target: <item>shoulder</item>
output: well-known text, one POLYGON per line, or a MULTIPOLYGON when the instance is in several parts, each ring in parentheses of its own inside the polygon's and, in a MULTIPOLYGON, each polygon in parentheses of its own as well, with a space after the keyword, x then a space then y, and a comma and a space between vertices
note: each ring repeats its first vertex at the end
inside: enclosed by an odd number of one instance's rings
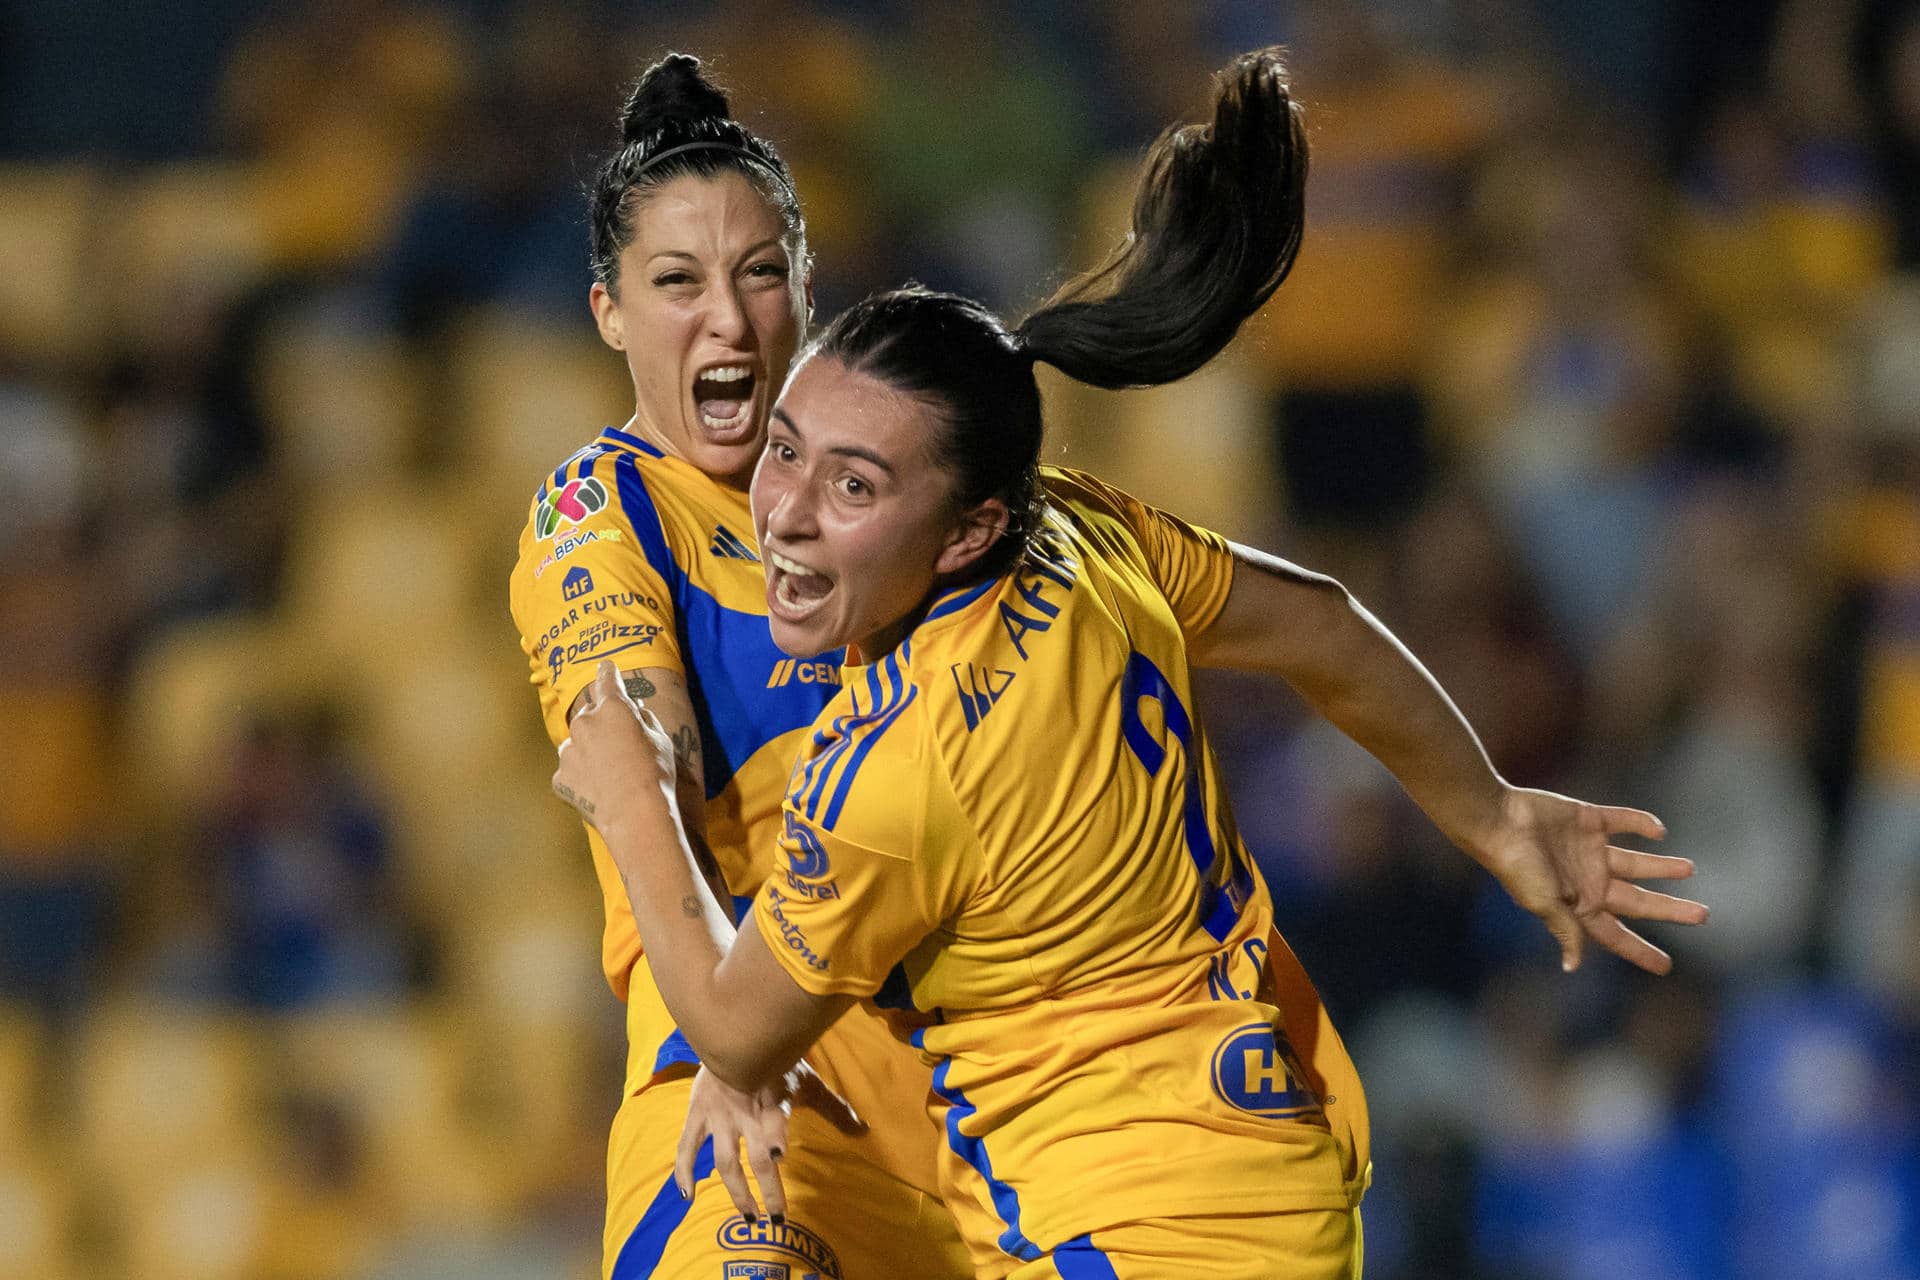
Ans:
POLYGON ((929 710, 929 696, 911 664, 897 651, 886 658, 848 673, 847 683, 821 715, 809 743, 789 781, 786 804, 799 820, 859 845, 882 851, 900 849, 924 818, 931 771, 942 767, 929 710))

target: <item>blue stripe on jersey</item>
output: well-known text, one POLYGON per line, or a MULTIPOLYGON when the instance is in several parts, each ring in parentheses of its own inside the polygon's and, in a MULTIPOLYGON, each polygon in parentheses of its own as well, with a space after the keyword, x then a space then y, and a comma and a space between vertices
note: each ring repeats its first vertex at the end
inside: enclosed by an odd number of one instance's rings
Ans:
POLYGON ((607 451, 604 447, 597 447, 589 446, 578 455, 578 460, 574 467, 574 479, 583 479, 590 475, 594 468, 595 461, 607 451))
POLYGON ((657 447, 640 436, 612 427, 606 427, 601 433, 603 437, 640 451, 649 456, 656 458, 665 457, 664 453, 657 447))
POLYGON ((821 825, 830 830, 834 829, 855 777, 865 758, 887 729, 913 701, 917 693, 917 686, 908 685, 906 695, 874 724, 851 755, 840 775, 840 779, 821 825))
MULTIPOLYGON (((671 553, 660 516, 634 455, 622 453, 614 463, 620 503, 648 561, 662 573, 674 602, 676 628, 701 741, 707 799, 713 800, 726 788, 742 763, 774 738, 812 724, 836 692, 830 683, 796 681, 774 690, 766 687, 767 673, 786 656, 774 645, 766 616, 727 608, 695 581, 671 553)), ((818 660, 838 666, 836 654, 826 654, 818 660)))
POLYGON ((1017 1193, 1013 1187, 995 1177, 983 1139, 968 1136, 961 1131, 961 1121, 976 1112, 962 1091, 946 1084, 952 1058, 943 1058, 933 1074, 932 1089, 949 1105, 945 1121, 949 1147, 985 1180, 993 1206, 1007 1229, 997 1238, 1001 1251, 1023 1261, 1034 1261, 1042 1256, 1041 1250, 1020 1232, 1019 1223, 1021 1211, 1017 1193))
POLYGON ((805 800, 806 815, 810 820, 817 815, 818 805, 833 769, 851 744, 857 728, 884 711, 878 665, 868 667, 866 677, 869 711, 861 712, 858 705, 858 688, 849 688, 848 695, 855 714, 837 718, 834 728, 840 737, 818 755, 810 769, 810 778, 802 781, 803 790, 810 783, 811 789, 805 800))
POLYGON ((653 1068, 655 1074, 673 1065, 700 1065, 700 1060, 681 1031, 677 1027, 663 1041, 657 1052, 653 1068))
MULTIPOLYGON (((652 1276, 674 1231, 686 1218, 691 1202, 682 1198, 670 1175, 665 1181, 623 1246, 611 1270, 610 1280, 644 1280, 652 1276)), ((695 1183, 710 1176, 714 1169, 713 1144, 710 1137, 699 1147, 693 1169, 695 1183)))
POLYGON ((970 587, 958 588, 943 596, 932 605, 923 621, 928 621, 946 616, 966 607, 1002 581, 998 578, 989 578, 970 587))
POLYGON ((1118 1280, 1117 1274, 1107 1255, 1092 1244, 1089 1235, 1083 1234, 1056 1247, 1050 1256, 1062 1280, 1118 1280))

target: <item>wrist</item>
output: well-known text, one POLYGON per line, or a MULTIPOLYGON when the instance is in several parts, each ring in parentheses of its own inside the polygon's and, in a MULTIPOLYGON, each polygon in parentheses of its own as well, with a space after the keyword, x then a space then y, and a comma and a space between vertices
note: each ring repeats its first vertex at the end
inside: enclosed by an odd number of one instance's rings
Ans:
POLYGON ((1495 774, 1484 787, 1477 788, 1475 795, 1468 799, 1459 815, 1445 830, 1449 838, 1479 864, 1489 867, 1505 843, 1514 821, 1512 802, 1517 789, 1495 774))

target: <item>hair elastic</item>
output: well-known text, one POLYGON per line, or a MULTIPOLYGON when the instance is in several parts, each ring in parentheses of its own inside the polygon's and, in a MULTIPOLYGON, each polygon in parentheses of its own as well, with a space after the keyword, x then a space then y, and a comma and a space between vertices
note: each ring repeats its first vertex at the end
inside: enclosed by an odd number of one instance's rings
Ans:
POLYGON ((636 182, 652 169, 673 156, 687 152, 704 149, 725 151, 742 157, 761 167, 774 176, 789 200, 798 202, 791 184, 775 165, 766 158, 744 147, 723 141, 700 140, 681 144, 667 149, 647 159, 635 172, 633 178, 636 182))

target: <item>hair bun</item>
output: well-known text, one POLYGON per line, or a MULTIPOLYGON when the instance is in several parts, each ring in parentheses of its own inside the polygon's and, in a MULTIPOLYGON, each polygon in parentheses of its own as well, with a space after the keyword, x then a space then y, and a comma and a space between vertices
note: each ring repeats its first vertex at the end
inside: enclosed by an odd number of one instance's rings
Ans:
POLYGON ((688 54, 670 53, 647 69, 635 85, 622 111, 622 144, 633 145, 671 123, 689 123, 706 119, 730 119, 729 98, 703 75, 700 59, 688 54))

